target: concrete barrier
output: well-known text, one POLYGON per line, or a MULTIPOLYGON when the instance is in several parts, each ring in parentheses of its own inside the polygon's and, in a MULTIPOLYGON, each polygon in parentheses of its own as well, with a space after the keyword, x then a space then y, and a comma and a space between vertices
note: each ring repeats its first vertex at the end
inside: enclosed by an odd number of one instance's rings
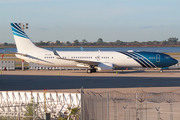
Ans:
POLYGON ((0 70, 15 70, 15 60, 1 60, 0 63, 0 70))
POLYGON ((86 68, 70 67, 53 67, 41 65, 34 63, 29 63, 29 69, 32 70, 86 70, 86 68))

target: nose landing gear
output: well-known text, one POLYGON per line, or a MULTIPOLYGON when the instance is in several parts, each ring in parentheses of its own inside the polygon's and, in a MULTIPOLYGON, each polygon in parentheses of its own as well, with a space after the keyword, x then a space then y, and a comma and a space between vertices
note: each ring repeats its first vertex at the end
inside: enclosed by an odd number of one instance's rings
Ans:
POLYGON ((160 69, 159 73, 163 73, 163 71, 164 70, 160 69))

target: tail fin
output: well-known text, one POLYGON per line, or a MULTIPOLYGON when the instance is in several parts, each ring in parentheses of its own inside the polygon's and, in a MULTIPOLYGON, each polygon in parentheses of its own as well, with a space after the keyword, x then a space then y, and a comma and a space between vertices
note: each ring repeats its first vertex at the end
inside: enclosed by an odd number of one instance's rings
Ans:
POLYGON ((39 48, 36 46, 34 44, 26 34, 17 23, 11 23, 11 26, 13 33, 16 45, 18 53, 32 52, 35 51, 42 49, 40 48, 39 48))

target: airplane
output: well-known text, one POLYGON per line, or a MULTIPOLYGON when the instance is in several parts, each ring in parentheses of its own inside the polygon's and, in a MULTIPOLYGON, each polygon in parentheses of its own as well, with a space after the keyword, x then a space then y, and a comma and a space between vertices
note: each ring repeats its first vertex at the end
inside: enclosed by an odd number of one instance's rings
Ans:
POLYGON ((29 63, 30 62, 48 66, 55 67, 81 67, 87 68, 87 73, 90 73, 98 71, 111 71, 116 68, 129 68, 127 67, 136 68, 152 68, 157 69, 161 68, 159 72, 163 72, 162 68, 174 65, 178 63, 179 62, 175 59, 166 54, 157 52, 146 52, 126 51, 127 52, 119 51, 56 51, 55 49, 49 50, 44 49, 36 46, 21 28, 17 23, 11 23, 11 26, 13 34, 17 49, 17 53, 14 53, 16 57, 24 60, 29 63))

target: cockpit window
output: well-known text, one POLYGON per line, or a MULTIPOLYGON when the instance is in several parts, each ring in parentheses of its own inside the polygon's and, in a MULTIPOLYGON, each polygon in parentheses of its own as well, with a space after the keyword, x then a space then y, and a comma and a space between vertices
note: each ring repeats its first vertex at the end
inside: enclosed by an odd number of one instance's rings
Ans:
POLYGON ((164 56, 165 59, 169 59, 171 57, 167 56, 164 56))

